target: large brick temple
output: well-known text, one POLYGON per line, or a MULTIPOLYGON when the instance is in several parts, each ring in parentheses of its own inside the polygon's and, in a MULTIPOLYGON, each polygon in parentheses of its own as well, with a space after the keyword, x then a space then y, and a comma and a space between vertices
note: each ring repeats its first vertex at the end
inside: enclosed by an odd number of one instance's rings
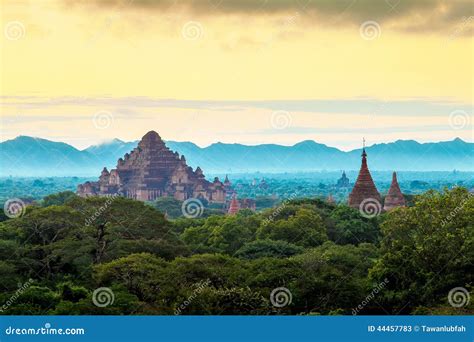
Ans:
POLYGON ((87 182, 78 186, 77 191, 79 196, 110 195, 118 194, 126 197, 144 201, 154 200, 159 197, 166 196, 172 196, 178 200, 183 201, 189 198, 203 199, 215 203, 226 203, 226 186, 216 177, 213 182, 208 182, 199 166, 194 170, 187 164, 184 156, 170 150, 155 131, 149 131, 141 140, 135 149, 118 160, 116 168, 109 171, 104 168, 97 182, 87 182))

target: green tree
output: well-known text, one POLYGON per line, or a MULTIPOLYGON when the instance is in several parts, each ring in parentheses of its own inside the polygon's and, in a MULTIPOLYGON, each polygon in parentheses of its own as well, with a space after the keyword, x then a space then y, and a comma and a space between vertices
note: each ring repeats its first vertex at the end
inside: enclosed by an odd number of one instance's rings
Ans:
POLYGON ((271 313, 271 307, 268 300, 258 292, 246 287, 218 288, 206 287, 201 293, 197 294, 195 299, 191 301, 189 305, 181 312, 186 314, 211 315, 259 315, 271 313))
POLYGON ((152 253, 167 259, 187 253, 186 247, 172 230, 172 226, 165 218, 163 214, 145 203, 121 197, 92 197, 87 199, 77 198, 69 202, 68 205, 82 213, 84 220, 88 237, 93 238, 94 256, 94 263, 99 263, 128 255, 128 254, 144 252, 152 253))
POLYGON ((339 244, 358 244, 364 242, 374 243, 378 242, 379 236, 379 229, 377 221, 377 218, 368 219, 361 216, 358 210, 356 210, 345 205, 339 205, 329 215, 331 222, 328 228, 328 234, 331 240, 339 244))
POLYGON ((447 306, 447 297, 450 290, 455 287, 467 287, 473 283, 472 263, 474 259, 474 198, 465 188, 457 188, 441 192, 431 191, 416 197, 414 207, 396 209, 388 213, 381 227, 383 235, 381 243, 381 257, 371 272, 371 280, 376 281, 386 278, 390 281, 384 294, 384 306, 392 308, 395 313, 405 307, 405 313, 411 308, 421 305, 434 306, 442 302, 447 306))
POLYGON ((153 302, 156 298, 161 290, 160 284, 166 280, 171 282, 173 280, 166 277, 166 269, 168 265, 164 260, 147 253, 142 253, 138 254, 133 254, 104 264, 98 265, 94 267, 94 278, 99 286, 121 285, 130 293, 136 296, 140 300, 153 302))
POLYGON ((323 245, 315 248, 292 258, 301 271, 291 286, 295 289, 293 295, 295 306, 300 308, 306 312, 315 312, 326 314, 334 310, 342 310, 347 314, 363 300, 368 293, 367 277, 369 269, 375 262, 378 253, 374 245, 366 244, 361 244, 357 247, 352 245, 336 245, 332 242, 327 242, 323 245))
POLYGON ((62 241, 82 228, 82 221, 80 213, 68 207, 52 205, 46 208, 34 208, 21 217, 13 220, 9 220, 3 223, 2 231, 6 234, 13 234, 15 239, 20 243, 20 247, 15 251, 15 264, 18 270, 23 274, 29 277, 34 277, 39 273, 45 278, 50 278, 56 272, 60 271, 60 261, 55 253, 55 249, 62 241))
POLYGON ((150 204, 161 212, 165 214, 170 218, 177 218, 183 216, 182 209, 181 210, 182 204, 183 202, 177 200, 173 197, 160 197, 150 204))
POLYGON ((320 215, 315 210, 303 208, 299 208, 294 215, 290 215, 287 219, 278 219, 269 223, 263 221, 257 232, 257 238, 262 239, 281 240, 301 246, 306 247, 318 246, 327 240, 326 228, 320 215))
POLYGON ((227 216, 223 218, 220 225, 215 226, 209 239, 210 245, 220 252, 231 254, 235 253, 240 248, 247 242, 254 240, 256 232, 260 224, 260 219, 249 211, 242 211, 234 216, 227 216))
POLYGON ((216 252, 216 249, 210 246, 209 240, 215 228, 220 226, 223 221, 223 217, 216 216, 212 216, 204 220, 199 220, 199 225, 195 226, 194 225, 187 228, 184 231, 181 235, 182 240, 188 245, 190 250, 194 253, 203 253, 216 252))
POLYGON ((233 216, 212 216, 204 220, 202 225, 186 228, 181 237, 189 246, 191 250, 198 253, 215 252, 233 254, 247 242, 254 240, 256 232, 260 224, 260 218, 249 211, 244 210, 233 216))
POLYGON ((291 256, 303 252, 305 248, 283 241, 275 241, 266 239, 264 240, 258 240, 247 243, 238 250, 235 254, 236 257, 247 259, 255 259, 265 257, 283 258, 291 256))
POLYGON ((7 314, 20 315, 28 314, 31 315, 42 315, 47 314, 50 310, 54 309, 55 305, 60 301, 60 297, 56 292, 45 286, 32 285, 25 289, 7 310, 7 314))
POLYGON ((49 311, 49 314, 56 315, 122 315, 141 314, 144 303, 139 301, 137 297, 126 290, 119 286, 113 286, 110 290, 114 297, 108 297, 113 299, 110 303, 104 306, 98 306, 94 304, 93 295, 93 291, 89 292, 86 298, 83 298, 77 301, 78 302, 63 299, 53 308, 49 311))
POLYGON ((74 192, 70 191, 63 191, 65 192, 61 192, 54 194, 52 194, 47 196, 43 198, 42 204, 45 208, 46 207, 54 205, 62 205, 66 203, 68 201, 78 196, 74 192))

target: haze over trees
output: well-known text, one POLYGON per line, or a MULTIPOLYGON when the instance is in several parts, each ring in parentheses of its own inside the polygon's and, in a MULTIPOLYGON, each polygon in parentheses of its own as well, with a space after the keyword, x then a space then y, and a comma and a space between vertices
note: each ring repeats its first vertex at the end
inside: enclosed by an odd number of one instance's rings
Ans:
MULTIPOLYGON (((235 174, 229 175, 233 188, 238 192, 239 198, 255 198, 257 210, 274 207, 286 199, 316 197, 324 199, 331 195, 336 202, 346 202, 350 188, 341 188, 336 186, 337 181, 341 176, 341 171, 333 172, 292 173, 274 174, 257 173, 251 174, 235 174), (265 186, 261 186, 261 179, 265 179, 265 186)), ((9 177, 0 179, 0 205, 12 198, 21 198, 26 204, 35 201, 39 202, 46 196, 66 191, 76 192, 77 185, 89 181, 96 181, 98 177, 27 177, 23 178, 9 177)), ((399 172, 398 177, 399 183, 406 200, 410 202, 413 195, 422 193, 430 189, 441 190, 447 187, 461 186, 470 189, 474 189, 474 179, 472 173, 466 172, 399 172)), ((182 215, 180 203, 172 198, 158 198, 154 204, 156 208, 165 213, 171 218, 176 218, 182 215)), ((371 171, 377 187, 383 196, 387 194, 393 172, 385 172, 371 171)), ((356 171, 346 171, 352 186, 357 176, 356 171)), ((218 174, 222 181, 226 174, 218 174)), ((220 208, 210 205, 208 209, 218 209, 220 208)), ((205 215, 216 212, 206 210, 205 215)), ((210 180, 213 175, 207 175, 210 180)))

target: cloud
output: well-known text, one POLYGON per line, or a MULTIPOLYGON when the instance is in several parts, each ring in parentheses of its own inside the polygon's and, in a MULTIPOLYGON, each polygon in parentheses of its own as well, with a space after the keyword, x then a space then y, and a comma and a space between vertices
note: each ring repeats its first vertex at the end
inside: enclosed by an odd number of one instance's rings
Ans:
MULTIPOLYGON (((308 24, 323 24, 337 26, 342 25, 359 24, 367 20, 374 20, 380 23, 386 23, 392 27, 411 32, 452 28, 453 25, 459 25, 463 19, 471 17, 474 13, 471 0, 412 0, 408 1, 396 0, 262 0, 190 0, 186 1, 170 0, 95 0, 97 4, 123 10, 135 8, 144 8, 148 10, 175 11, 188 10, 198 15, 207 15, 214 16, 234 14, 240 14, 260 16, 285 13, 287 14, 298 13, 305 17, 308 24)), ((72 0, 68 3, 84 4, 84 0, 72 0)), ((463 32, 463 36, 472 31, 472 21, 471 26, 463 32)))
POLYGON ((127 108, 141 109, 146 108, 152 109, 165 108, 200 110, 206 110, 215 112, 228 113, 238 112, 247 109, 260 109, 272 111, 283 110, 293 112, 320 113, 347 113, 367 115, 388 116, 392 115, 409 117, 438 116, 444 117, 454 110, 460 110, 471 113, 473 107, 468 103, 463 103, 446 98, 442 99, 430 98, 410 98, 402 100, 366 98, 340 99, 325 100, 321 99, 295 100, 264 100, 260 101, 226 100, 215 100, 211 101, 197 100, 161 99, 144 96, 136 97, 104 97, 100 98, 80 97, 67 97, 47 98, 27 96, 0 96, 0 104, 5 108, 19 108, 20 110, 37 109, 43 110, 54 107, 62 108, 66 106, 95 107, 117 108, 113 111, 122 111, 124 115, 135 114, 126 112, 127 108))

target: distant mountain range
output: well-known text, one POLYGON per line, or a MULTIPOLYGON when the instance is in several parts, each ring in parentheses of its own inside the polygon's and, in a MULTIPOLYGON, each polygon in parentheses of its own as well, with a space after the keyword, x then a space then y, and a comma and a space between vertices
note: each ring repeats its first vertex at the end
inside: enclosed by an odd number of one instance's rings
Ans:
MULTIPOLYGON (((285 172, 347 170, 359 170, 361 149, 346 152, 309 140, 290 146, 267 144, 252 146, 237 144, 215 143, 207 147, 202 148, 190 142, 166 141, 167 146, 171 149, 185 155, 189 165, 193 167, 201 166, 205 173, 285 172)), ((24 136, 0 143, 0 176, 29 176, 33 177, 56 176, 98 176, 103 167, 114 168, 118 159, 137 146, 138 141, 126 142, 116 139, 99 145, 91 146, 81 151, 65 143, 24 136)), ((376 144, 367 148, 369 167, 374 170, 421 171, 474 171, 474 143, 468 143, 458 138, 451 141, 432 143, 421 143, 411 140, 399 140, 392 143, 376 144)))

